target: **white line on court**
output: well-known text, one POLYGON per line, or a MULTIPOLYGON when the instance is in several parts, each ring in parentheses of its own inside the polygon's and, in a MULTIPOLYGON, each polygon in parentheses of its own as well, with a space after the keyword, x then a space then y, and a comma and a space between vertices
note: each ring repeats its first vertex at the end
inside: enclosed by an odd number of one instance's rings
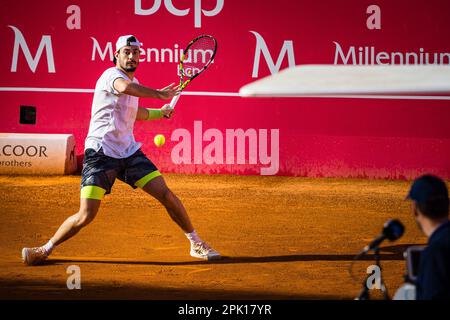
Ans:
MULTIPOLYGON (((385 99, 408 100, 450 100, 450 96, 440 96, 398 95, 319 95, 306 95, 301 98, 336 98, 359 99, 385 99)), ((93 93, 94 89, 63 88, 50 88, 28 87, 0 87, 0 92, 32 92, 65 93, 93 93)), ((185 91, 182 95, 201 96, 235 97, 240 97, 239 93, 231 92, 185 91)), ((298 97, 284 97, 287 98, 300 98, 298 97)))

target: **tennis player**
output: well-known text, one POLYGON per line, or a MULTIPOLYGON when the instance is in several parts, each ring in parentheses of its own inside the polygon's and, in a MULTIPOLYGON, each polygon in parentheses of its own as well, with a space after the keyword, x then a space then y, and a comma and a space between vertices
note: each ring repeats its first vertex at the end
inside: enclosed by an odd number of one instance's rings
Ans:
POLYGON ((221 255, 200 238, 197 234, 182 203, 173 192, 169 189, 157 168, 140 149, 142 144, 135 141, 133 133, 134 121, 139 120, 153 120, 160 119, 165 116, 170 118, 173 112, 168 104, 159 109, 150 109, 138 107, 138 98, 170 99, 179 93, 179 87, 172 84, 160 90, 156 90, 139 84, 134 75, 139 64, 140 48, 141 44, 134 35, 126 35, 118 38, 115 48, 114 59, 115 66, 106 70, 97 81, 92 106, 92 112, 88 135, 85 141, 85 151, 82 171, 80 208, 78 212, 65 220, 53 236, 44 246, 22 249, 22 259, 25 265, 37 265, 46 260, 54 248, 74 236, 84 227, 94 220, 104 195, 109 194, 116 178, 128 184, 133 188, 141 188, 147 193, 157 199, 166 209, 170 216, 184 232, 190 243, 190 256, 207 260, 220 259, 221 255))

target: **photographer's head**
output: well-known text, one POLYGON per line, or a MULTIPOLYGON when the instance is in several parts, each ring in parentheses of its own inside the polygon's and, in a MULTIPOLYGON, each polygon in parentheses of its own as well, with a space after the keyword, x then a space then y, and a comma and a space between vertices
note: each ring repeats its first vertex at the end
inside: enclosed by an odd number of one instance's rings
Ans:
POLYGON ((412 211, 419 227, 427 236, 430 236, 439 225, 448 220, 449 214, 449 199, 447 186, 443 180, 438 177, 431 175, 423 175, 414 181, 408 194, 407 199, 412 200, 412 211))

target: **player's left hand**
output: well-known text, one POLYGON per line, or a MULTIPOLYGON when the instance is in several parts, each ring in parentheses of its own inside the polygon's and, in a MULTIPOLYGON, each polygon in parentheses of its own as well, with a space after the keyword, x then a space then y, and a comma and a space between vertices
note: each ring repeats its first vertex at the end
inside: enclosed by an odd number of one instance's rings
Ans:
POLYGON ((174 111, 175 110, 170 108, 170 104, 165 104, 161 109, 163 116, 167 118, 171 118, 172 114, 173 116, 174 111))
POLYGON ((161 99, 170 99, 181 92, 180 85, 176 85, 173 83, 169 85, 159 90, 158 91, 160 100, 161 99))

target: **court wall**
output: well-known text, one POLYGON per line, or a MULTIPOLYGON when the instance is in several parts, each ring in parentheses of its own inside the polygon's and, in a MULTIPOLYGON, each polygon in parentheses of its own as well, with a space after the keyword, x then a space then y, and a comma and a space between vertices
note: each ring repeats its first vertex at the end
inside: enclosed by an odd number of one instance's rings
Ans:
MULTIPOLYGON (((86 1, 19 1, 2 3, 0 13, 0 44, 4 59, 0 66, 1 132, 74 134, 77 145, 76 152, 80 162, 89 123, 93 91, 97 79, 106 68, 111 67, 114 43, 119 35, 134 33, 143 44, 140 66, 136 76, 141 83, 158 89, 177 80, 177 63, 182 49, 195 35, 212 33, 218 40, 219 46, 215 62, 207 72, 191 84, 177 106, 175 117, 170 120, 135 123, 136 139, 144 143, 143 150, 164 172, 185 173, 272 175, 319 177, 351 177, 409 179, 425 172, 431 172, 450 179, 450 95, 355 98, 351 97, 243 99, 238 96, 238 89, 245 84, 285 68, 301 64, 423 64, 434 63, 446 65, 450 64, 450 2, 441 0, 421 1, 359 1, 255 1, 210 0, 86 1), (35 107, 36 124, 20 124, 21 106, 35 107), (156 148, 152 141, 157 133, 165 134, 167 142, 163 148, 156 148)), ((140 105, 159 108, 163 102, 152 99, 141 99, 140 105)))

